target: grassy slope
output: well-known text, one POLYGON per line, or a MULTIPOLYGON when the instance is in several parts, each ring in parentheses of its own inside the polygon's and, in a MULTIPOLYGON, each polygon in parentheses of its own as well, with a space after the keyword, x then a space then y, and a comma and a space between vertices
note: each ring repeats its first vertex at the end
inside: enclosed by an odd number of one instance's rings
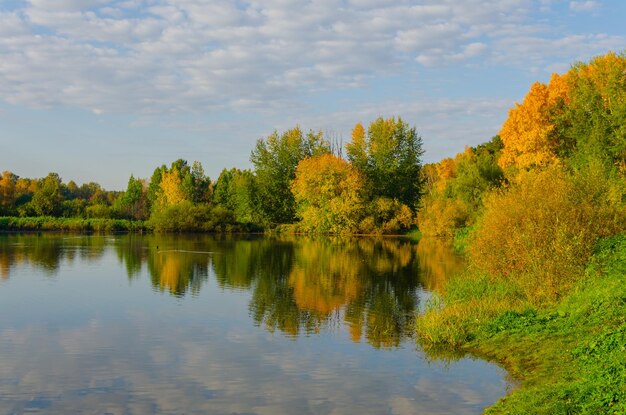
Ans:
POLYGON ((626 236, 617 236, 600 242, 583 278, 572 291, 555 304, 539 309, 528 306, 514 287, 490 283, 485 277, 461 278, 453 281, 443 299, 446 307, 433 307, 418 323, 418 334, 427 349, 436 350, 436 346, 453 346, 503 363, 514 377, 521 380, 521 387, 485 411, 491 414, 626 414, 626 236))

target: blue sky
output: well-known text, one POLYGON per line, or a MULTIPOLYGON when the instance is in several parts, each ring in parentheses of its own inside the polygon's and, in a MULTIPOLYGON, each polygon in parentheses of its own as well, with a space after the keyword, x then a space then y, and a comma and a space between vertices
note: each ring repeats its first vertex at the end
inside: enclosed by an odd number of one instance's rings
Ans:
POLYGON ((522 99, 532 82, 548 80, 551 72, 565 72, 571 63, 611 51, 626 50, 626 1, 505 0, 491 2, 474 0, 271 0, 255 1, 193 0, 0 0, 0 170, 9 170, 23 177, 42 177, 54 170, 66 181, 96 181, 111 191, 124 189, 131 174, 147 179, 156 166, 181 158, 201 161, 207 174, 214 180, 223 168, 249 168, 249 154, 258 138, 299 125, 304 129, 322 130, 346 142, 356 121, 366 123, 380 116, 399 116, 417 128, 424 140, 425 162, 436 161, 491 138, 499 129, 510 107, 522 99))

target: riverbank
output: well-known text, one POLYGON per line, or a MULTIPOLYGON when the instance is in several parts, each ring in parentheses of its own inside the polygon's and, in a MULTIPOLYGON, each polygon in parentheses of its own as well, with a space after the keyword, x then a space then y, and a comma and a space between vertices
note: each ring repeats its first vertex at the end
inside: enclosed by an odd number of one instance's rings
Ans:
POLYGON ((50 231, 95 233, 118 232, 146 232, 152 229, 146 221, 135 221, 120 219, 114 219, 96 218, 92 219, 74 218, 46 217, 0 217, 0 231, 50 231))
POLYGON ((520 381, 520 386, 484 412, 492 414, 626 414, 626 234, 602 240, 598 243, 584 275, 568 293, 552 303, 536 306, 527 301, 519 289, 510 283, 490 281, 489 277, 466 274, 453 279, 448 284, 444 293, 431 302, 429 310, 417 320, 418 339, 424 348, 434 354, 451 347, 460 351, 476 354, 499 362, 505 366, 511 375, 520 381))

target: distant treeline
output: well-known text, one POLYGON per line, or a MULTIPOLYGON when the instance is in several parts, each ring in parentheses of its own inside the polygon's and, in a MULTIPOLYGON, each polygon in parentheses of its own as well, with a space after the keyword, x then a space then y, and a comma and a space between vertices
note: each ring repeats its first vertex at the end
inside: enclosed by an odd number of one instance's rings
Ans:
POLYGON ((346 145, 347 159, 341 158, 341 152, 320 132, 309 131, 306 135, 299 127, 259 139, 251 153, 252 170, 224 169, 215 182, 206 176, 200 161, 190 164, 182 159, 157 167, 149 180, 130 176, 126 190, 121 192, 108 191, 93 182, 79 186, 72 181, 65 184, 56 172, 40 179, 22 178, 6 170, 0 179, 0 216, 6 216, 0 223, 0 229, 114 230, 153 229, 158 232, 226 232, 271 230, 312 233, 399 233, 414 226, 423 184, 421 172, 422 140, 415 129, 399 118, 379 119, 371 122, 367 130, 359 122, 354 128, 351 142, 346 145))

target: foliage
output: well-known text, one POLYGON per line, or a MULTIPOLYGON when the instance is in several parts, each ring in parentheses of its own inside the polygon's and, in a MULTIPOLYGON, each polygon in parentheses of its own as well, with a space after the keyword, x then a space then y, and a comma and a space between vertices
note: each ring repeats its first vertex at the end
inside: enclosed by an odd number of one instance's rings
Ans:
POLYGON ((171 163, 169 168, 163 165, 155 169, 147 190, 147 198, 153 212, 187 201, 194 203, 208 202, 210 198, 210 187, 211 183, 209 178, 205 176, 201 164, 195 161, 191 168, 185 160, 179 159, 171 163))
POLYGON ((59 215, 61 210, 60 208, 63 197, 61 184, 62 184, 61 178, 55 173, 49 173, 47 177, 43 178, 37 188, 30 202, 29 201, 30 209, 38 216, 59 215))
POLYGON ((221 173, 215 185, 213 195, 213 200, 215 204, 222 206, 233 212, 236 221, 240 223, 247 224, 259 223, 260 219, 254 204, 256 191, 255 178, 250 170, 241 170, 233 168, 229 170, 224 169, 221 173))
POLYGON ((491 190, 500 186, 503 181, 503 173, 497 163, 497 159, 502 145, 497 135, 490 142, 480 145, 475 148, 466 148, 464 152, 457 154, 455 158, 442 159, 439 163, 425 166, 424 171, 427 194, 423 199, 421 208, 417 216, 418 226, 425 235, 451 237, 455 234, 456 230, 473 225, 481 213, 484 195, 491 190))
POLYGON ((319 156, 306 158, 298 164, 295 177, 291 187, 297 206, 297 215, 301 220, 300 227, 309 232, 336 233, 352 233, 356 231, 363 202, 363 178, 349 163, 331 154, 324 154, 319 156))
POLYGON ((573 283, 575 278, 581 275, 596 240, 600 237, 614 234, 624 228, 626 213, 622 200, 626 188, 622 177, 612 177, 599 165, 591 165, 583 171, 569 173, 559 166, 554 166, 521 174, 516 182, 501 190, 490 195, 485 202, 485 212, 469 242, 469 254, 473 263, 496 278, 514 279, 519 282, 530 297, 539 301, 556 298, 573 283))
POLYGON ((300 128, 296 127, 279 135, 277 131, 264 139, 259 139, 251 155, 250 159, 254 167, 256 190, 254 201, 256 214, 262 218, 263 222, 270 224, 290 223, 294 221, 296 213, 295 199, 290 189, 291 183, 295 177, 297 167, 299 162, 305 158, 330 153, 330 143, 324 139, 321 132, 315 133, 311 131, 305 136, 300 128))
POLYGON ((417 133, 415 127, 411 128, 400 118, 384 119, 382 117, 370 123, 366 136, 362 123, 357 124, 353 130, 351 142, 346 147, 348 158, 355 168, 364 174, 369 197, 372 200, 378 197, 395 198, 413 210, 417 209, 422 190, 421 169, 421 158, 423 154, 422 139, 417 133))
POLYGON ((14 205, 16 198, 16 185, 18 177, 14 174, 8 171, 3 171, 2 176, 0 176, 0 214, 9 214, 13 212, 14 205))
POLYGON ((537 82, 532 85, 522 104, 518 104, 512 109, 499 134, 504 144, 504 148, 499 161, 502 168, 514 167, 518 169, 522 169, 534 166, 543 166, 557 162, 556 148, 560 145, 558 139, 555 135, 555 126, 552 120, 562 109, 563 105, 569 101, 568 75, 560 76, 554 73, 548 85, 537 82))
POLYGON ((114 219, 106 219, 100 218, 96 219, 64 218, 42 216, 40 217, 0 217, 0 231, 54 231, 77 232, 141 232, 149 229, 145 222, 114 219))
POLYGON ((152 213, 149 223, 155 232, 230 232, 246 230, 246 228, 238 225, 235 221, 231 211, 219 206, 214 207, 204 204, 194 204, 188 201, 184 201, 167 207, 152 213))
POLYGON ((434 304, 417 322, 419 339, 429 351, 438 345, 450 344, 504 362, 509 372, 522 381, 522 385, 485 412, 495 414, 578 414, 623 413, 626 409, 626 318, 626 285, 624 280, 626 273, 626 234, 602 240, 597 244, 584 274, 558 303, 537 308, 525 302, 523 293, 516 289, 513 281, 500 281, 495 283, 488 277, 467 275, 450 281, 438 304, 434 304))
POLYGON ((366 217, 359 223, 359 232, 366 234, 398 234, 409 229, 414 223, 414 215, 410 208, 396 199, 391 199, 383 197, 379 197, 367 204, 365 211, 366 217))
POLYGON ((132 174, 129 179, 126 191, 119 195, 115 203, 114 208, 119 216, 130 219, 141 220, 147 219, 149 214, 149 202, 147 193, 148 189, 144 181, 140 179, 135 179, 132 174))
POLYGON ((570 80, 570 102, 562 113, 553 120, 562 140, 560 151, 564 157, 571 158, 574 165, 580 166, 585 164, 589 158, 594 159, 601 158, 609 165, 617 165, 622 171, 626 171, 626 55, 622 54, 609 53, 592 59, 589 63, 576 63, 568 73, 570 80))

